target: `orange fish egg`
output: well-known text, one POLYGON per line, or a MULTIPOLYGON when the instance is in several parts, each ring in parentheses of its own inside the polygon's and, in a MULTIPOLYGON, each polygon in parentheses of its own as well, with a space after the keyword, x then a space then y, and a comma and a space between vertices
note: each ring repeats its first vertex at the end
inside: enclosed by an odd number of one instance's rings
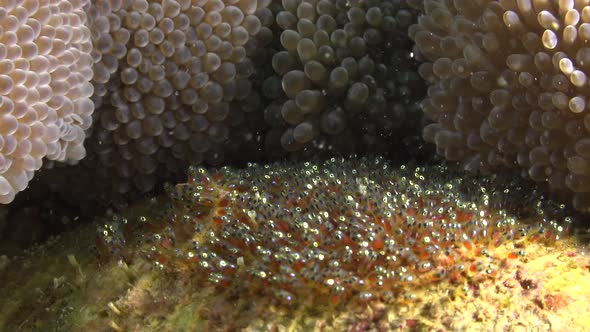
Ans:
POLYGON ((404 294, 413 294, 413 290, 435 282, 458 283, 496 277, 505 259, 518 259, 518 253, 498 254, 496 249, 511 241, 524 239, 523 245, 534 241, 550 244, 565 233, 559 223, 549 222, 545 210, 527 217, 528 223, 521 222, 511 209, 501 210, 505 206, 514 206, 518 199, 498 196, 493 204, 482 206, 481 192, 504 192, 493 186, 510 187, 509 194, 522 196, 534 192, 520 183, 500 183, 481 178, 458 175, 441 166, 425 168, 395 168, 382 159, 357 159, 333 159, 320 163, 292 164, 278 164, 262 167, 254 165, 244 169, 221 168, 209 176, 204 168, 199 170, 200 180, 185 184, 191 190, 190 201, 182 195, 171 195, 172 207, 164 224, 172 230, 151 257, 167 266, 192 266, 192 270, 216 276, 208 281, 227 288, 234 283, 247 283, 257 290, 282 303, 290 303, 313 294, 321 301, 334 305, 344 303, 353 297, 363 302, 405 300, 404 294), (467 186, 473 190, 457 190, 467 186), (185 217, 193 223, 182 222, 185 217))

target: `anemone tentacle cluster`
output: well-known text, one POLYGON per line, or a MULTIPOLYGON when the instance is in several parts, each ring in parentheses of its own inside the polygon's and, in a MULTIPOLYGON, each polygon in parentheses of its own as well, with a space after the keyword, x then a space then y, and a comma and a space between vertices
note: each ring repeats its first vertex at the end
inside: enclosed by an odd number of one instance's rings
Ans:
POLYGON ((341 1, 191 1, 143 1, 99 1, 89 8, 89 19, 95 45, 95 100, 98 110, 89 145, 93 154, 91 158, 101 174, 112 178, 117 191, 124 193, 136 187, 140 191, 150 190, 157 181, 181 172, 190 164, 205 163, 215 165, 236 159, 234 155, 264 147, 267 155, 274 157, 306 148, 309 156, 312 147, 343 153, 359 151, 358 141, 366 141, 364 146, 388 146, 388 141, 402 140, 392 131, 402 128, 411 134, 420 121, 417 100, 424 90, 416 71, 417 65, 410 55, 411 44, 406 30, 415 19, 417 12, 396 1, 372 1, 347 4, 341 1))
POLYGON ((43 159, 75 163, 86 156, 84 145, 85 132, 91 125, 94 106, 90 99, 94 89, 90 81, 92 77, 92 44, 85 11, 87 0, 9 0, 2 2, 0 9, 0 203, 10 203, 18 192, 26 188, 33 175, 43 164, 43 159))
POLYGON ((367 146, 377 145, 376 141, 395 140, 393 131, 406 127, 413 128, 417 126, 421 117, 417 105, 418 99, 423 96, 424 88, 417 74, 417 63, 411 56, 411 43, 407 35, 407 28, 416 20, 417 12, 409 7, 402 1, 381 0, 359 1, 304 0, 300 1, 284 0, 276 13, 277 35, 280 40, 280 47, 272 58, 272 66, 276 74, 268 78, 263 86, 263 91, 274 99, 265 110, 265 120, 272 127, 266 138, 266 149, 292 152, 312 147, 354 152, 362 142, 367 146))
POLYGON ((585 211, 590 207, 590 95, 588 76, 590 72, 590 49, 586 46, 590 36, 590 1, 510 1, 466 1, 407 1, 425 13, 410 30, 410 35, 416 42, 416 52, 428 62, 420 66, 420 74, 431 83, 427 97, 422 104, 423 111, 435 122, 424 129, 423 135, 426 140, 435 143, 440 154, 451 160, 461 161, 466 169, 485 172, 504 167, 517 167, 522 169, 524 175, 536 181, 547 182, 552 189, 573 194, 574 206, 585 211))
MULTIPOLYGON (((111 192, 112 200, 124 202, 184 173, 189 164, 219 165, 239 161, 283 158, 305 159, 314 155, 330 155, 366 151, 388 153, 392 147, 404 145, 416 146, 405 139, 417 141, 421 116, 417 104, 426 89, 416 73, 417 64, 411 55, 407 27, 416 20, 417 12, 399 1, 255 1, 251 0, 229 1, 210 0, 188 1, 125 1, 101 0, 85 5, 92 44, 94 103, 93 126, 86 131, 88 153, 78 170, 71 171, 81 185, 79 192, 90 186, 111 192), (312 102, 321 94, 324 103, 302 113, 301 102, 312 102), (295 86, 300 73, 304 73, 305 91, 296 91, 290 88, 295 86), (288 36, 303 40, 297 51, 292 49, 288 36), (334 72, 333 79, 317 77, 322 71, 334 72), (92 185, 93 177, 82 173, 97 174, 101 183, 92 185), (304 55, 316 49, 314 58, 304 55)), ((58 178, 52 172, 45 172, 50 182, 58 178)))
POLYGON ((253 165, 245 169, 222 168, 211 172, 201 167, 192 167, 188 182, 168 189, 172 203, 159 214, 140 218, 145 232, 138 247, 121 230, 127 226, 119 218, 99 229, 103 244, 114 252, 138 250, 152 259, 156 267, 183 273, 195 273, 224 288, 235 283, 245 283, 250 290, 257 290, 282 303, 318 298, 338 303, 354 298, 363 301, 389 301, 409 296, 422 285, 440 281, 462 284, 494 277, 506 260, 517 258, 531 241, 551 243, 564 235, 571 220, 552 219, 552 210, 563 210, 549 201, 542 201, 531 189, 509 181, 503 182, 501 191, 494 179, 465 178, 442 167, 396 169, 382 159, 359 158, 351 160, 334 159, 321 163, 253 165), (521 214, 527 214, 528 223, 524 223, 511 212, 516 206, 521 214), (523 202, 512 198, 522 196, 526 190, 533 201, 523 202))
POLYGON ((88 12, 94 45, 93 55, 96 63, 94 67, 95 101, 98 109, 90 142, 100 174, 112 178, 118 192, 128 192, 133 185, 142 192, 151 189, 158 178, 170 173, 180 172, 190 163, 218 164, 223 162, 228 145, 245 145, 254 139, 254 134, 247 126, 244 113, 256 109, 251 105, 257 101, 257 93, 248 79, 254 70, 248 55, 256 46, 253 38, 266 29, 258 16, 270 15, 266 9, 269 1, 246 0, 232 1, 211 0, 121 1, 94 1, 88 12))

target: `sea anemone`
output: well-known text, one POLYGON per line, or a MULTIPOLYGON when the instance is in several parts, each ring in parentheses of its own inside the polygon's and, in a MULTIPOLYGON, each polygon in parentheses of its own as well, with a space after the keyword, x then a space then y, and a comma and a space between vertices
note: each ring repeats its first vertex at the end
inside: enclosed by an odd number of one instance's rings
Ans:
POLYGON ((417 103, 426 90, 417 73, 417 63, 412 56, 407 29, 416 19, 417 11, 395 1, 351 2, 351 9, 343 3, 323 0, 318 2, 240 1, 225 4, 218 1, 141 1, 137 2, 99 1, 86 6, 93 47, 95 93, 92 98, 97 107, 86 143, 89 152, 78 170, 47 172, 45 182, 61 196, 88 197, 76 194, 94 187, 90 206, 95 205, 95 196, 112 196, 112 200, 122 203, 167 181, 183 177, 189 164, 216 165, 265 159, 274 160, 284 157, 303 159, 320 155, 346 155, 353 152, 371 151, 385 154, 400 146, 419 147, 419 127, 422 117, 417 103), (70 171, 80 188, 60 190, 57 182, 70 171), (292 91, 292 77, 304 72, 305 91, 292 91), (305 37, 298 52, 292 51, 286 36, 305 37), (300 55, 314 48, 320 50, 313 59, 300 55), (324 70, 333 72, 333 79, 322 79, 317 75, 324 70), (315 109, 300 108, 306 101, 317 105, 315 109), (335 81, 341 73, 348 77, 345 83, 335 81), (362 47, 351 54, 350 47, 362 47), (321 103, 315 103, 314 97, 322 99, 321 103))
POLYGON ((87 155, 84 147, 85 131, 91 125, 94 106, 89 97, 93 94, 93 86, 89 83, 92 76, 92 45, 83 7, 88 2, 83 0, 65 1, 8 0, 3 2, 0 14, 0 203, 11 203, 16 193, 25 189, 36 171, 42 166, 43 159, 75 163, 87 155))
POLYGON ((358 151, 362 148, 375 151, 415 132, 421 118, 417 103, 424 93, 423 83, 417 75, 417 64, 411 55, 411 42, 407 35, 408 26, 416 21, 417 12, 400 1, 282 1, 282 5, 276 13, 276 35, 279 39, 279 46, 272 58, 272 65, 275 75, 267 78, 263 86, 263 92, 273 100, 265 109, 265 119, 272 128, 266 136, 266 150, 280 155, 280 150, 291 152, 307 149, 317 154, 322 149, 340 153, 358 151))
POLYGON ((88 11, 93 43, 95 100, 97 107, 94 125, 89 143, 99 174, 111 178, 117 192, 126 193, 134 187, 140 191, 150 190, 159 179, 185 170, 189 163, 198 164, 204 162, 215 165, 223 163, 227 151, 236 152, 255 139, 255 133, 248 125, 245 113, 257 109, 251 104, 258 99, 249 79, 254 70, 249 54, 256 46, 254 38, 266 29, 259 17, 270 14, 265 11, 268 1, 244 0, 225 2, 220 0, 112 1, 94 1, 88 11))
POLYGON ((573 194, 573 205, 582 210, 590 210, 590 128, 588 76, 590 68, 590 51, 585 45, 590 38, 590 9, 588 1, 480 1, 407 1, 413 6, 424 11, 417 24, 411 27, 410 36, 416 41, 416 55, 426 61, 420 68, 420 73, 430 84, 427 97, 422 104, 423 111, 435 122, 424 128, 423 135, 426 140, 436 144, 438 152, 449 160, 460 161, 467 170, 489 172, 500 168, 513 167, 521 168, 524 175, 536 181, 546 182, 554 190, 573 194))

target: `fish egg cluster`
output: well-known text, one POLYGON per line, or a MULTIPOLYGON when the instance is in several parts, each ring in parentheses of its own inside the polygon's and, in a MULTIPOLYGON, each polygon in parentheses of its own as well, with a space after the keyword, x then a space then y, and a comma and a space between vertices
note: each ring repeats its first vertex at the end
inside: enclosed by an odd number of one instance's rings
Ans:
POLYGON ((271 103, 265 110, 265 120, 272 128, 266 138, 268 147, 292 152, 319 145, 338 151, 349 151, 361 141, 379 140, 382 135, 392 136, 392 131, 418 125, 420 115, 417 98, 422 97, 425 90, 417 73, 417 65, 411 54, 411 42, 407 35, 408 26, 416 21, 417 12, 401 1, 385 0, 354 1, 308 0, 283 0, 280 9, 276 12, 277 36, 280 40, 280 49, 272 56, 272 65, 275 75, 267 79, 262 89, 266 95, 282 97, 278 102, 271 103))
MULTIPOLYGON (((141 223, 148 233, 142 237, 139 251, 151 259, 156 267, 199 274, 221 288, 241 284, 251 291, 262 292, 275 301, 286 304, 313 299, 335 304, 354 299, 361 301, 391 301, 410 296, 422 286, 441 281, 460 284, 493 278, 506 261, 522 255, 527 243, 538 241, 550 243, 562 237, 571 221, 569 216, 562 222, 552 218, 551 211, 563 211, 550 202, 542 200, 532 187, 496 178, 466 178, 443 167, 413 168, 402 166, 397 170, 382 159, 332 159, 321 163, 252 165, 244 169, 223 168, 213 171, 194 167, 190 169, 188 182, 168 189, 171 203, 167 208, 157 208, 161 214, 141 217, 141 223), (525 216, 527 223, 520 222, 519 216, 525 216)), ((102 244, 114 251, 133 248, 133 240, 122 230, 132 224, 125 219, 106 224, 99 229, 102 244)))
POLYGON ((0 203, 9 204, 18 192, 26 188, 35 171, 41 167, 43 158, 50 160, 77 162, 87 154, 83 145, 86 130, 91 125, 94 106, 90 99, 94 89, 90 82, 92 75, 92 65, 90 32, 86 26, 86 15, 83 9, 87 2, 83 0, 68 1, 64 0, 39 1, 34 0, 10 0, 2 2, 0 9, 0 203))
POLYGON ((255 36, 268 29, 258 17, 258 13, 263 12, 269 1, 245 0, 230 1, 212 0, 117 1, 101 0, 94 1, 88 11, 93 43, 95 99, 98 109, 89 145, 96 157, 99 173, 112 179, 117 191, 123 193, 134 187, 140 191, 150 190, 158 179, 170 173, 178 173, 189 164, 205 163, 216 165, 224 161, 227 148, 239 150, 239 146, 252 139, 254 135, 245 123, 245 113, 255 110, 258 97, 248 78, 255 71, 249 56, 255 36))
POLYGON ((461 161, 466 169, 488 171, 504 167, 517 167, 523 170, 523 174, 536 181, 547 182, 552 189, 573 195, 573 202, 577 209, 590 210, 590 91, 588 77, 590 70, 590 49, 586 46, 590 36, 590 1, 460 1, 407 1, 425 13, 411 29, 410 34, 416 43, 416 50, 427 62, 420 67, 420 73, 430 84, 427 97, 422 104, 423 111, 435 122, 424 128, 423 135, 427 141, 435 143, 440 154, 451 160, 461 161))

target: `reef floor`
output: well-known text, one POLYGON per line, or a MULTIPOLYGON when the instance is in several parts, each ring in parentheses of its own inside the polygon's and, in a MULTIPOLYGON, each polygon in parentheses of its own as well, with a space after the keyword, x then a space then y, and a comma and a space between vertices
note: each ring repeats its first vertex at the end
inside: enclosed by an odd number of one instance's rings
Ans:
MULTIPOLYGON (((288 306, 275 304, 266 297, 253 295, 246 285, 236 284, 221 291, 204 277, 154 268, 153 262, 138 254, 127 263, 110 257, 99 258, 92 248, 97 238, 97 230, 105 220, 101 219, 80 226, 77 230, 57 236, 14 257, 0 256, 0 331, 438 331, 586 331, 590 323, 590 256, 587 241, 577 236, 569 236, 548 246, 538 242, 526 243, 526 254, 507 261, 495 277, 477 283, 458 285, 444 281, 425 285, 414 292, 413 298, 390 303, 349 301, 335 306, 320 307, 302 300, 288 306)), ((147 202, 130 208, 129 215, 143 215, 147 202)), ((514 250, 513 243, 507 241, 495 250, 514 250)))

